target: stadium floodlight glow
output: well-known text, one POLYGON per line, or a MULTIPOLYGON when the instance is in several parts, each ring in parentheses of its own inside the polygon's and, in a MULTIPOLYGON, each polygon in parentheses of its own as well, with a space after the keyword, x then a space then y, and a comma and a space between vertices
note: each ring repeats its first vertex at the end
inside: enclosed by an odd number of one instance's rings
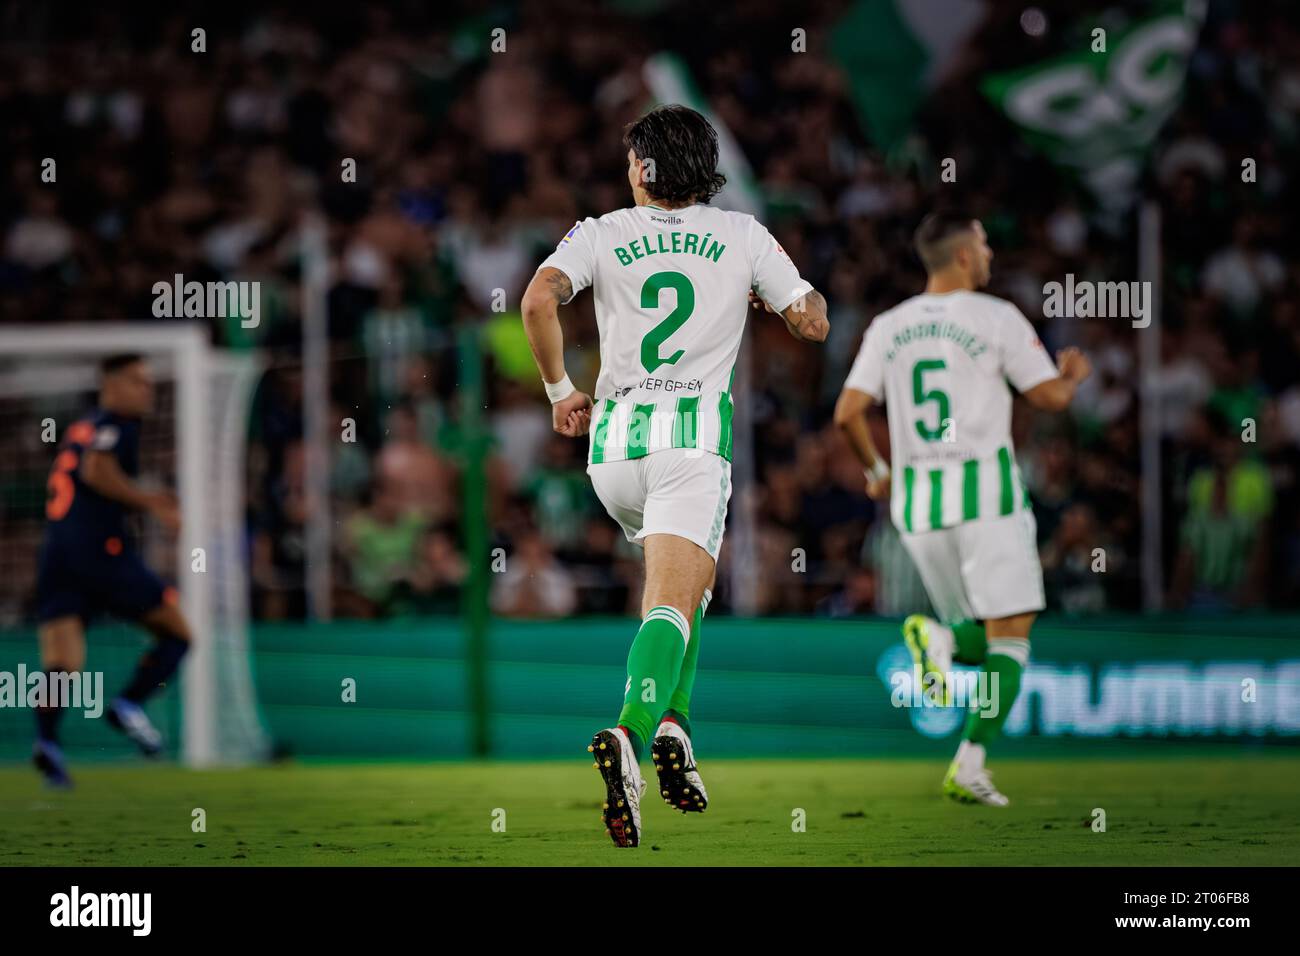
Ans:
POLYGON ((196 767, 245 763, 265 757, 268 745, 253 695, 248 639, 248 572, 244 555, 244 461, 249 405, 261 369, 256 356, 212 348, 202 325, 183 322, 149 322, 0 327, 0 398, 76 398, 96 388, 98 360, 117 352, 144 353, 155 367, 155 379, 172 387, 175 407, 160 411, 166 417, 175 458, 176 489, 182 521, 173 573, 184 612, 195 635, 182 670, 182 753, 185 764, 196 767), (194 548, 204 548, 203 570, 194 570, 194 548))

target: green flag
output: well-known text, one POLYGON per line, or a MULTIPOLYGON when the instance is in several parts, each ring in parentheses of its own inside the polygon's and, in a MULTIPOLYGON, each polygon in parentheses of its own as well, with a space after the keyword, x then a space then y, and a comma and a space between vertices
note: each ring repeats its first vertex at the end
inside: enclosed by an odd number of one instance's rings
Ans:
POLYGON ((713 203, 720 208, 760 215, 763 208, 762 198, 754 182, 751 167, 730 130, 710 108, 708 101, 695 85, 687 67, 681 59, 674 54, 663 52, 649 57, 643 67, 643 76, 657 104, 677 103, 695 110, 707 118, 718 134, 719 146, 719 170, 726 176, 727 184, 713 203))
POLYGON ((856 0, 832 27, 829 44, 831 55, 846 73, 853 102, 869 135, 887 154, 903 143, 912 127, 913 117, 933 87, 941 80, 987 12, 984 0, 856 0))
POLYGON ((1150 15, 1121 30, 1092 29, 1088 49, 1072 52, 1016 70, 986 76, 980 83, 981 91, 1021 130, 1023 137, 1055 162, 1076 172, 1103 206, 1115 212, 1130 205, 1147 150, 1180 101, 1189 60, 1204 18, 1204 0, 1158 4, 1150 15))

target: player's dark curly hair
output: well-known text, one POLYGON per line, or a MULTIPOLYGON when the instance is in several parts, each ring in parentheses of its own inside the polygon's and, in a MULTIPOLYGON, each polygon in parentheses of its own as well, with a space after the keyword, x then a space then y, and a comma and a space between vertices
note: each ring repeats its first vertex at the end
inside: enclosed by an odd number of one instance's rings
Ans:
POLYGON ((704 116, 685 106, 671 104, 655 108, 626 127, 622 143, 643 161, 654 160, 654 179, 642 184, 650 198, 674 204, 706 203, 722 189, 726 182, 725 176, 718 172, 719 149, 717 133, 704 116))

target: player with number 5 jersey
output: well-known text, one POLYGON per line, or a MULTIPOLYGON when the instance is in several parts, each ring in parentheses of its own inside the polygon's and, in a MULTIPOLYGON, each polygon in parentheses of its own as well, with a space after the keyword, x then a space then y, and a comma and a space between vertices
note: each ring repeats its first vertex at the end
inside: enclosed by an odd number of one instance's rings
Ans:
POLYGON ((915 614, 904 621, 904 637, 924 685, 948 697, 952 661, 983 667, 992 699, 971 710, 958 753, 944 781, 944 792, 958 800, 1002 807, 1010 801, 994 787, 984 765, 985 747, 997 737, 1017 697, 1021 674, 1029 659, 1029 631, 1045 601, 1034 518, 1011 440, 1012 387, 1037 408, 1057 412, 1067 407, 1090 370, 1088 359, 1075 349, 1062 350, 1055 366, 1026 317, 1012 304, 979 291, 989 280, 992 254, 981 222, 959 212, 927 216, 916 232, 916 246, 927 272, 926 290, 877 317, 869 327, 836 407, 835 418, 866 470, 868 495, 890 502, 890 513, 941 621, 915 614), (892 468, 875 448, 864 414, 874 402, 887 407, 892 468))
MULTIPOLYGON (((157 639, 153 647, 143 656, 127 688, 108 706, 107 723, 127 736, 149 757, 162 751, 162 738, 142 707, 176 672, 191 643, 190 627, 177 604, 177 595, 147 566, 128 534, 126 514, 131 511, 148 512, 173 531, 179 529, 180 518, 174 495, 164 491, 149 491, 137 485, 140 421, 154 409, 154 381, 145 355, 125 353, 106 357, 102 363, 99 407, 66 429, 47 484, 46 529, 37 573, 38 635, 42 665, 51 686, 81 671, 86 659, 86 626, 102 613, 137 622, 157 639)), ((71 787, 58 731, 68 702, 51 698, 35 709, 37 736, 33 746, 33 762, 51 787, 71 787)))
POLYGON ((716 132, 700 113, 676 105, 656 108, 629 126, 624 137, 634 206, 575 223, 538 270, 523 298, 523 320, 552 406, 554 430, 570 437, 589 435, 588 473, 599 498, 630 541, 643 547, 647 566, 641 625, 630 651, 623 707, 615 726, 597 733, 589 746, 606 788, 603 821, 616 846, 636 846, 640 843, 641 752, 648 743, 656 766, 660 795, 675 809, 693 813, 706 809, 708 799, 694 758, 689 717, 703 615, 709 601, 730 497, 735 368, 750 304, 780 315, 796 338, 820 343, 828 332, 824 299, 808 284, 768 230, 751 216, 707 205, 722 186, 716 132), (565 371, 557 307, 591 286, 599 334, 601 367, 592 397, 574 388, 565 371))

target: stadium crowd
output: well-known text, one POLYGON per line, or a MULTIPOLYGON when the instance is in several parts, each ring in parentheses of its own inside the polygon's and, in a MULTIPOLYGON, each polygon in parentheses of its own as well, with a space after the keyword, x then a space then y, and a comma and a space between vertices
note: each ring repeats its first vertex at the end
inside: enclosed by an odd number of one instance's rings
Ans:
MULTIPOLYGON (((0 41, 0 127, 7 131, 0 205, 0 322, 148 320, 153 282, 172 278, 260 280, 263 322, 212 321, 215 343, 264 351, 269 360, 250 428, 248 542, 256 616, 280 619, 304 614, 304 522, 309 510, 303 444, 298 223, 308 207, 327 216, 333 281, 329 293, 331 421, 355 420, 358 439, 331 448, 337 614, 371 616, 454 610, 467 573, 460 508, 464 453, 457 329, 481 325, 488 359, 491 543, 509 556, 491 591, 496 613, 528 617, 625 611, 637 589, 638 559, 600 507, 584 473, 586 444, 555 437, 519 322, 518 299, 536 265, 576 220, 628 204, 621 128, 649 103, 640 63, 658 49, 675 48, 749 160, 775 236, 830 304, 831 338, 821 349, 792 341, 778 321, 753 320, 749 394, 754 483, 738 493, 754 518, 761 613, 898 614, 924 606, 924 594, 884 513, 864 497, 862 476, 830 422, 830 410, 869 320, 922 286, 910 231, 935 204, 965 207, 984 222, 995 252, 991 292, 1016 301, 1051 349, 1079 343, 1097 368, 1070 413, 1048 417, 1017 407, 1016 448, 1035 504, 1050 607, 1072 615, 1140 606, 1139 335, 1125 320, 1044 319, 1042 284, 1066 276, 1135 280, 1134 221, 1108 232, 1091 215, 1089 194, 1026 146, 971 82, 987 58, 968 55, 933 93, 906 151, 887 155, 866 133, 839 68, 817 42, 843 5, 801 12, 809 53, 791 54, 787 18, 760 0, 742 22, 684 1, 593 8, 568 3, 489 14, 473 7, 330 8, 328 20, 276 4, 231 4, 205 18, 207 52, 194 54, 185 8, 157 20, 92 12, 81 22, 53 24, 3 5, 11 28, 0 41), (938 180, 938 157, 958 158, 958 183, 938 180), (489 52, 493 27, 507 29, 506 53, 489 52), (57 183, 40 178, 45 156, 58 158, 57 183), (346 158, 356 160, 356 182, 340 176, 346 158), (794 549, 806 553, 806 571, 791 569, 794 549)), ((1164 210, 1162 365, 1155 387, 1161 414, 1167 600, 1177 608, 1300 606, 1300 269, 1295 256, 1300 101, 1300 33, 1277 4, 1213 3, 1181 104, 1152 149, 1142 188, 1164 210), (1241 182, 1242 157, 1257 161, 1256 181, 1241 182)), ((589 294, 563 311, 571 377, 589 390, 598 371, 594 314, 589 294)), ((6 540, 35 540, 40 518, 10 479, 0 522, 6 540)), ((971 49, 1025 49, 1015 16, 991 13, 971 49)), ((0 457, 13 462, 14 434, 2 434, 0 457)), ((732 600, 723 573, 717 608, 732 600)))

